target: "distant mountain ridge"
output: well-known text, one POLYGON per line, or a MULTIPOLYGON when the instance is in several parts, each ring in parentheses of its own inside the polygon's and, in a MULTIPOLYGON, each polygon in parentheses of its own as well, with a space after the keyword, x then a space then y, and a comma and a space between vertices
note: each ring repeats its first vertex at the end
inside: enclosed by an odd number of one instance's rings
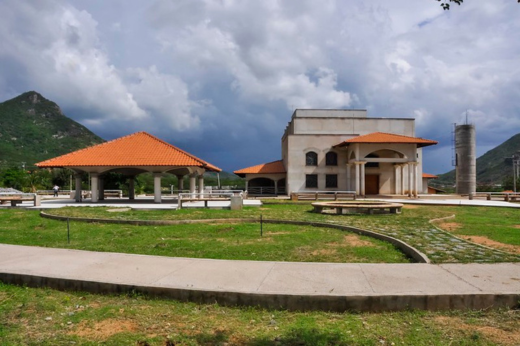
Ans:
MULTIPOLYGON (((494 184, 501 183, 507 177, 513 175, 512 168, 512 163, 510 159, 508 160, 505 158, 511 158, 513 154, 520 150, 520 132, 506 141, 478 158, 477 158, 476 162, 477 184, 494 184)), ((439 181, 446 182, 455 182, 455 170, 439 175, 439 181)))
POLYGON ((0 168, 17 167, 24 166, 28 169, 34 168, 35 163, 93 145, 104 142, 104 140, 80 124, 65 116, 57 104, 48 100, 35 91, 30 91, 0 104, 0 168))

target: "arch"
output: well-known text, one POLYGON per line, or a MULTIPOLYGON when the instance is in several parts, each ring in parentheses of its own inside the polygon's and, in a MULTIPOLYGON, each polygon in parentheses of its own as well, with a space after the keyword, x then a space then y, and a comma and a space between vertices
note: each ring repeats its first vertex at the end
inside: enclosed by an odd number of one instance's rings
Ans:
POLYGON ((305 160, 306 166, 317 166, 318 164, 318 155, 317 153, 313 151, 310 151, 306 153, 306 162, 305 160))
POLYGON ((392 149, 382 149, 371 152, 364 157, 366 158, 374 157, 381 158, 398 158, 403 159, 408 158, 402 152, 392 149), (375 155, 376 156, 371 156, 371 155, 375 155))
MULTIPOLYGON (((367 162, 365 166, 367 168, 379 168, 379 162, 367 162)), ((366 154, 365 158, 379 158, 379 156, 378 155, 374 153, 371 153, 367 155, 366 154)))
POLYGON ((326 153, 325 161, 327 166, 337 166, 338 164, 338 154, 335 152, 331 151, 326 153))

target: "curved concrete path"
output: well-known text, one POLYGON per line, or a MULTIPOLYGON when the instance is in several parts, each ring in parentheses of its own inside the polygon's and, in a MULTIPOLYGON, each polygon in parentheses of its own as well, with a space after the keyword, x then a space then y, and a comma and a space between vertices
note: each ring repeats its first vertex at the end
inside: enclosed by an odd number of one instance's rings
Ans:
POLYGON ((433 310, 502 307, 518 306, 520 299, 520 263, 480 264, 342 264, 214 260, 121 254, 0 244, 0 280, 7 283, 87 291, 97 293, 119 293, 133 291, 151 295, 198 302, 211 303, 217 302, 224 305, 248 305, 295 310, 368 311, 392 311, 412 308, 433 310))

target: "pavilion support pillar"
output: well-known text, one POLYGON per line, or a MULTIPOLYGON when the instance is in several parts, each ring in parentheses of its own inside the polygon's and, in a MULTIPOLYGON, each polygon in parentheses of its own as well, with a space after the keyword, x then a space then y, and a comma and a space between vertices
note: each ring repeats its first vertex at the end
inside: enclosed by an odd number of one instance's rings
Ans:
POLYGON ((154 181, 154 203, 161 203, 162 201, 161 194, 162 196, 161 187, 161 183, 162 173, 153 173, 154 181))
POLYGON ((245 190, 247 193, 248 189, 249 179, 248 181, 246 178, 245 185, 245 190))
POLYGON ((104 176, 99 176, 99 200, 103 200, 105 199, 104 192, 104 176))
POLYGON ((128 193, 130 201, 135 199, 135 179, 132 175, 132 177, 129 177, 128 182, 128 193))
POLYGON ((184 175, 176 175, 176 176, 178 180, 178 188, 180 194, 184 188, 184 175))
POLYGON ((190 190, 191 198, 193 198, 195 197, 196 189, 196 176, 197 175, 193 174, 191 175, 190 176, 190 190))
POLYGON ((91 202, 93 203, 97 203, 99 200, 99 194, 98 196, 99 190, 99 174, 97 173, 92 173, 90 174, 91 182, 91 202))
POLYGON ((75 201, 77 202, 81 202, 82 198, 82 174, 78 173, 75 173, 75 201))
POLYGON ((203 198, 204 186, 204 177, 202 174, 198 176, 198 193, 200 194, 200 198, 203 198))

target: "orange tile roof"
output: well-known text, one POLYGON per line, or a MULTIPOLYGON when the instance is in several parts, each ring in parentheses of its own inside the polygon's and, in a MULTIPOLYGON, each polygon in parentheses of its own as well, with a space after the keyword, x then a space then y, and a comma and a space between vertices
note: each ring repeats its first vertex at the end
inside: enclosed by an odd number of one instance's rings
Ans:
POLYGON ((36 166, 42 168, 65 167, 100 166, 138 167, 145 166, 179 166, 186 167, 190 166, 203 167, 209 170, 219 172, 221 169, 202 160, 180 149, 145 132, 138 132, 114 140, 69 153, 61 156, 37 163, 36 166))
POLYGON ((422 176, 422 178, 430 178, 435 179, 433 178, 438 178, 438 176, 431 174, 427 173, 423 173, 422 176))
POLYGON ((275 161, 246 168, 234 171, 234 173, 238 175, 249 174, 269 174, 286 173, 286 169, 284 167, 282 159, 277 161, 275 161))
POLYGON ((437 144, 439 142, 431 140, 415 137, 406 136, 380 132, 377 132, 368 134, 355 137, 333 146, 336 147, 340 147, 347 146, 353 143, 382 143, 389 144, 393 143, 398 144, 416 144, 420 147, 428 146, 437 144))

